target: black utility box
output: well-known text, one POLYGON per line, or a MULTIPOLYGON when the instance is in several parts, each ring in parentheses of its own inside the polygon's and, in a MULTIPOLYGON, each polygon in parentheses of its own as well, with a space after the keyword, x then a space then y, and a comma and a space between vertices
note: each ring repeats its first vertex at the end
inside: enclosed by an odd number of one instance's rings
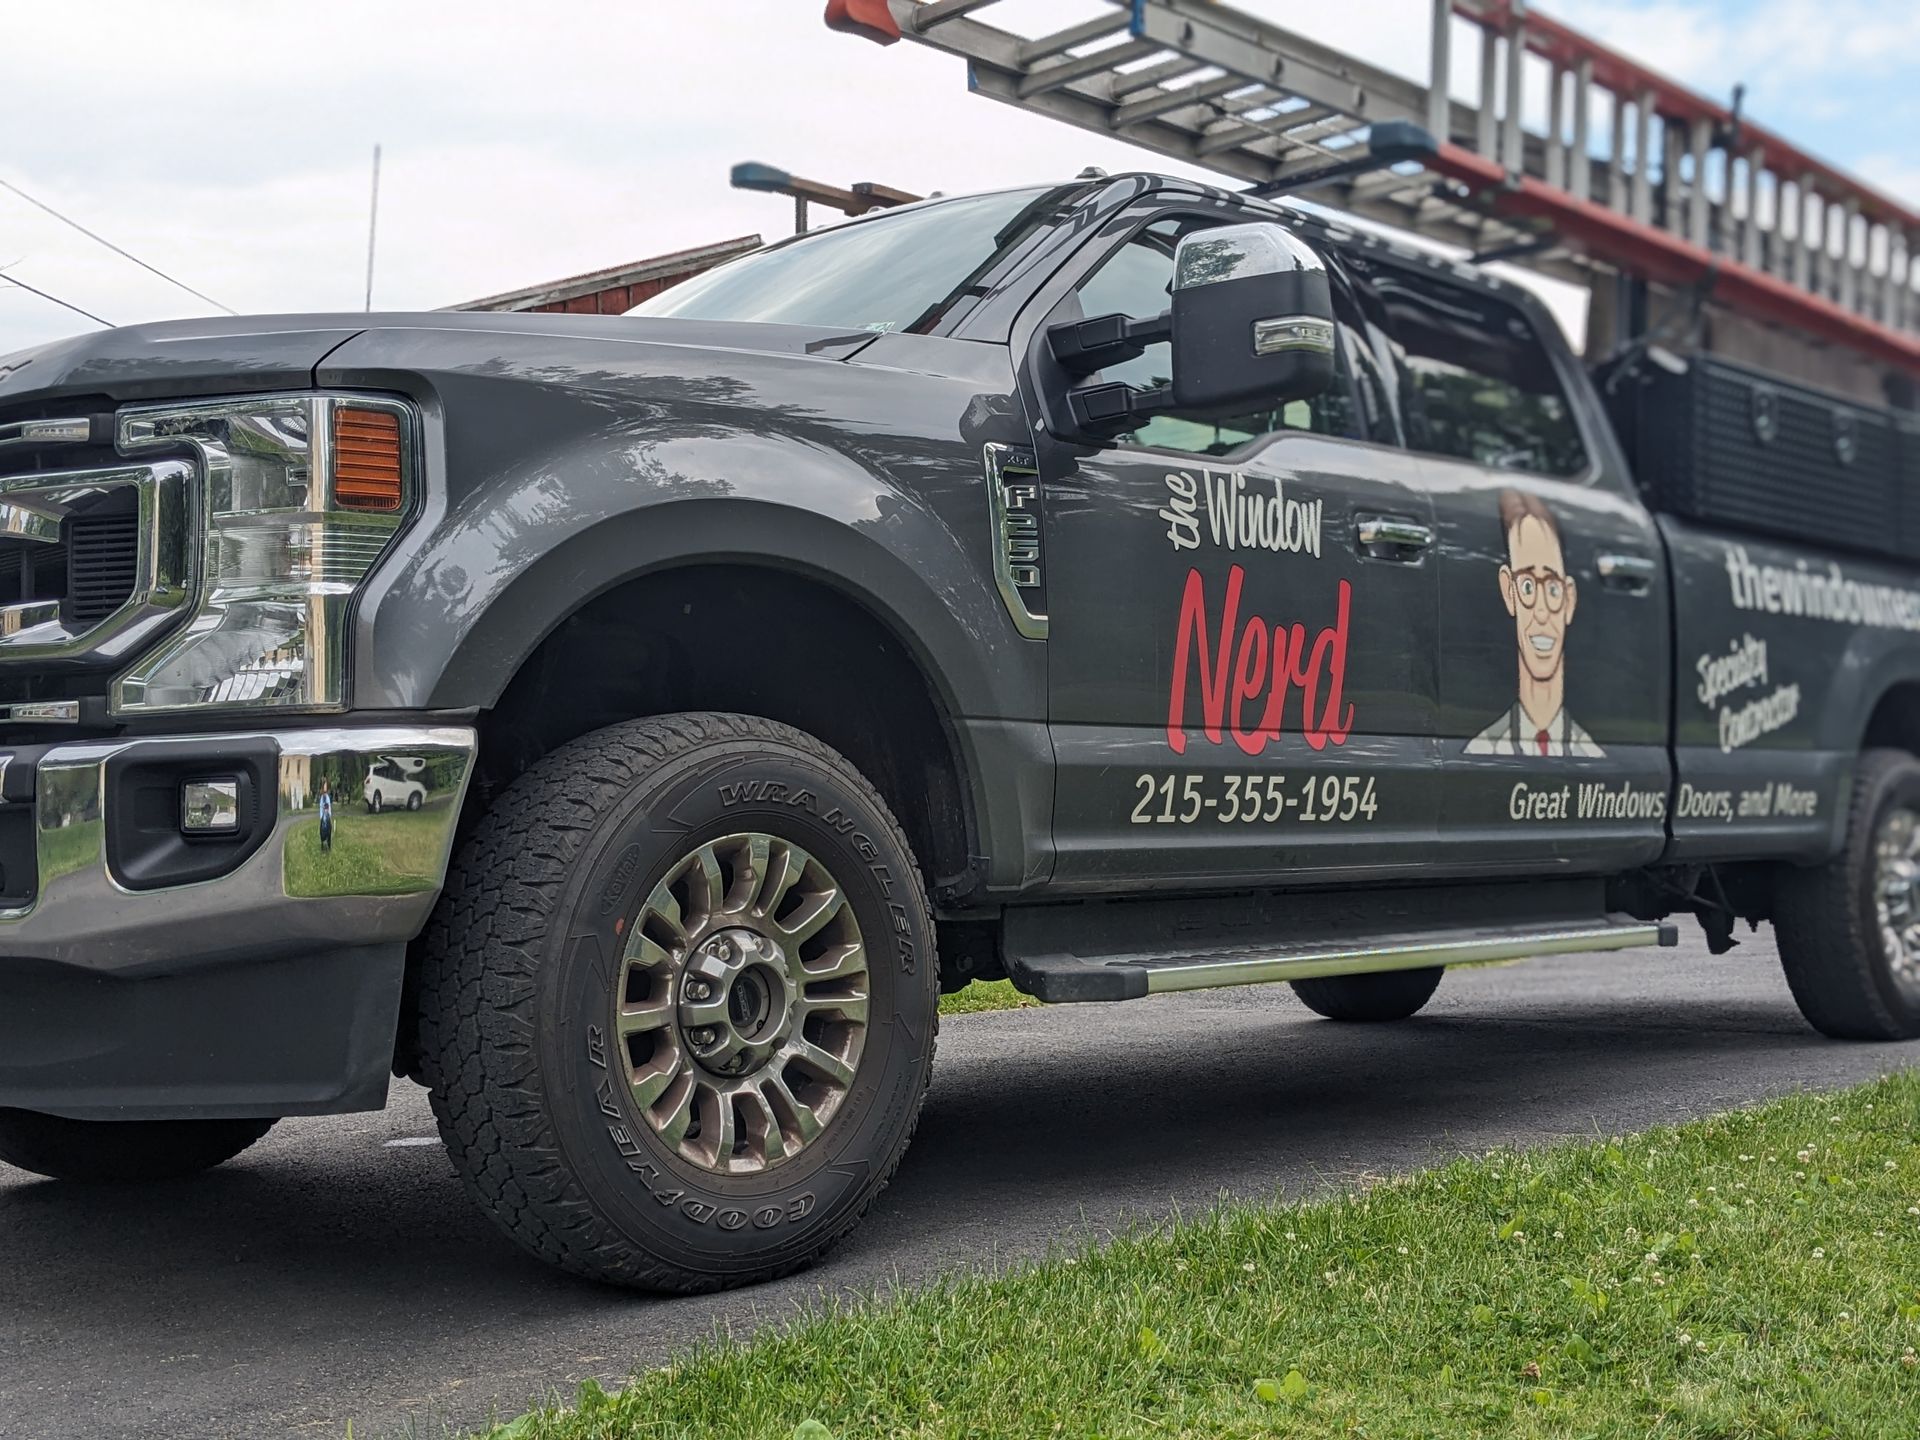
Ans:
POLYGON ((1920 559, 1920 417, 1860 404, 1707 354, 1687 357, 1682 373, 1647 357, 1610 380, 1608 402, 1647 503, 1654 509, 1700 522, 1835 548, 1905 559, 1920 559))

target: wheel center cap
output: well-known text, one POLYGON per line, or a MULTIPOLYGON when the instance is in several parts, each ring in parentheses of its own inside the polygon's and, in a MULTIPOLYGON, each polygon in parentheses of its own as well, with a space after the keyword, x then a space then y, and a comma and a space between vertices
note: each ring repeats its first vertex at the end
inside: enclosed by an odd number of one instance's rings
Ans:
POLYGON ((731 926, 706 937, 692 952, 682 976, 676 1015, 689 1051, 704 1069, 721 1076, 742 1077, 760 1068, 788 1039, 794 1023, 796 992, 785 954, 776 942, 752 929, 731 926))

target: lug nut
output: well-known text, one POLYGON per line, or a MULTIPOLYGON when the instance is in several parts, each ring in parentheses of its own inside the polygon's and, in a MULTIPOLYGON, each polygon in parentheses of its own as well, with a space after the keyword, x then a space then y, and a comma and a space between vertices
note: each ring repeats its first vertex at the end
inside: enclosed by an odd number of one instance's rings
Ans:
POLYGON ((689 999, 697 1002, 706 1000, 711 995, 711 987, 707 982, 700 980, 692 980, 687 987, 687 994, 689 999))
POLYGON ((705 1047, 712 1044, 715 1038, 714 1029, 702 1027, 692 1031, 689 1038, 695 1046, 705 1047))

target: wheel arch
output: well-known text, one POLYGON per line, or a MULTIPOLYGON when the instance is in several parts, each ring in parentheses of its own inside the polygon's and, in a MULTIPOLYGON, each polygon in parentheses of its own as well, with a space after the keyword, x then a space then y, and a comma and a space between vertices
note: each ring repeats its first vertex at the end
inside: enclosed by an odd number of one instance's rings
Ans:
POLYGON ((686 554, 605 584, 553 621, 500 685, 480 717, 481 752, 473 796, 483 804, 549 749, 619 720, 686 710, 728 710, 788 723, 830 744, 869 777, 907 831, 932 892, 952 901, 970 891, 978 830, 973 758, 955 715, 955 699, 920 637, 893 611, 816 565, 781 556, 686 554))

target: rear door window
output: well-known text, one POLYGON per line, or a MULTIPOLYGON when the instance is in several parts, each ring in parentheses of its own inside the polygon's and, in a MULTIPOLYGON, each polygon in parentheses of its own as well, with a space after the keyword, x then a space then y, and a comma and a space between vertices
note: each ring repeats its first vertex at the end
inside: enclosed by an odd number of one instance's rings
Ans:
POLYGON ((1403 416, 1411 448, 1492 468, 1574 479, 1589 471, 1589 456, 1563 382, 1534 325, 1520 309, 1494 296, 1406 271, 1379 268, 1372 277, 1400 355, 1403 416))

